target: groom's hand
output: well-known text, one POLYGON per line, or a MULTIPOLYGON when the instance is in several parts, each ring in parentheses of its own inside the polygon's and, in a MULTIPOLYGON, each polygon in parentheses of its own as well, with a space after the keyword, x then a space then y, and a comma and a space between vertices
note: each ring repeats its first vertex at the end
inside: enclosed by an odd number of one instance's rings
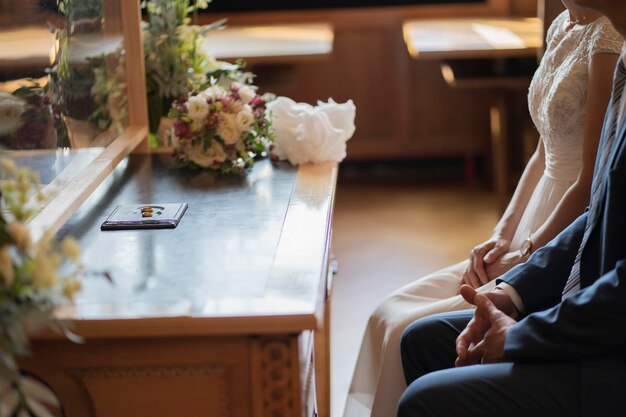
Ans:
POLYGON ((504 346, 508 329, 516 323, 514 319, 500 311, 489 299, 488 297, 482 294, 477 294, 474 300, 478 311, 489 321, 490 325, 484 336, 482 341, 473 346, 471 346, 469 356, 481 358, 480 363, 494 363, 502 361, 504 357, 504 346))
POLYGON ((475 290, 468 286, 462 286, 461 291, 462 296, 470 303, 476 305, 474 316, 457 339, 456 344, 457 357, 456 366, 462 366, 480 363, 487 363, 499 361, 503 358, 505 337, 508 330, 516 322, 511 316, 517 317, 517 311, 509 296, 503 291, 497 289, 483 294, 477 294, 475 290))

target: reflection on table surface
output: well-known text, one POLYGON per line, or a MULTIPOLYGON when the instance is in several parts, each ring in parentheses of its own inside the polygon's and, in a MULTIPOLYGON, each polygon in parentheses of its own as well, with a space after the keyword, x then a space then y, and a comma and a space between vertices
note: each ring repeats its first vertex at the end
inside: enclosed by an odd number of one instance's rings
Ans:
POLYGON ((99 157, 105 148, 87 148, 71 150, 67 148, 59 149, 18 151, 0 151, 0 158, 6 158, 12 160, 19 167, 27 168, 36 172, 39 176, 43 200, 32 198, 28 204, 40 211, 56 198, 70 183, 84 173, 85 168, 99 157))
POLYGON ((100 155, 104 148, 95 148, 72 149, 67 148, 61 149, 17 151, 0 151, 0 157, 13 160, 18 166, 28 168, 38 173, 42 184, 46 185, 62 179, 67 181, 77 174, 100 155))
POLYGON ((509 57, 534 56, 542 43, 542 26, 539 18, 458 18, 456 19, 440 19, 412 20, 403 23, 403 33, 406 45, 413 58, 423 59, 486 58, 504 56, 509 57))

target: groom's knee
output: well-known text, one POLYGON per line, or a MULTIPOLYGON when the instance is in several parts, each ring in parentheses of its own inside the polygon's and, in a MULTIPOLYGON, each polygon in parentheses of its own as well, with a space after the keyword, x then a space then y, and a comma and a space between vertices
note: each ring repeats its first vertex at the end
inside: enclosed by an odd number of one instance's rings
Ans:
POLYGON ((440 385, 431 383, 431 375, 427 375, 411 383, 405 391, 398 402, 397 413, 397 417, 417 417, 442 416, 445 414, 440 414, 440 399, 448 397, 449 402, 449 396, 445 394, 445 390, 440 385))
POLYGON ((416 321, 411 324, 403 331, 400 341, 400 348, 405 379, 407 385, 410 385, 414 380, 427 373, 427 366, 424 366, 429 362, 433 347, 431 344, 433 337, 442 324, 438 316, 427 316, 416 321))

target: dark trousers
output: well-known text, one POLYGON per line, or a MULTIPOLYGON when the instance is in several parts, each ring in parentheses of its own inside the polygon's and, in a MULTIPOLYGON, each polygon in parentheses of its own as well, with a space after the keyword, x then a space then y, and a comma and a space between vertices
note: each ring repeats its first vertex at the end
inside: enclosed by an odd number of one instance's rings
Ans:
POLYGON ((578 361, 558 363, 526 364, 502 363, 455 368, 455 340, 473 315, 473 310, 446 313, 423 318, 410 325, 403 334, 401 341, 401 349, 404 372, 408 387, 400 400, 397 413, 398 417, 459 417, 463 416, 490 417, 561 417, 578 416, 580 412, 580 365, 578 361))

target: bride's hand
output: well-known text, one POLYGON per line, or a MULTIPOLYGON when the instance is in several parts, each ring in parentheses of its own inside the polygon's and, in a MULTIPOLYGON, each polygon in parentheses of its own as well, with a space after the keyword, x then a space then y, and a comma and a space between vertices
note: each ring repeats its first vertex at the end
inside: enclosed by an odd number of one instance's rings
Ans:
POLYGON ((485 264, 490 265, 503 254, 507 253, 510 247, 510 240, 498 235, 496 235, 473 248, 469 254, 469 264, 461 279, 460 284, 466 284, 476 288, 480 287, 490 281, 487 273, 485 269, 485 264))
POLYGON ((486 269, 487 276, 490 281, 502 275, 507 272, 515 266, 526 261, 519 251, 513 251, 505 254, 500 257, 494 262, 486 266, 485 271, 486 269))

